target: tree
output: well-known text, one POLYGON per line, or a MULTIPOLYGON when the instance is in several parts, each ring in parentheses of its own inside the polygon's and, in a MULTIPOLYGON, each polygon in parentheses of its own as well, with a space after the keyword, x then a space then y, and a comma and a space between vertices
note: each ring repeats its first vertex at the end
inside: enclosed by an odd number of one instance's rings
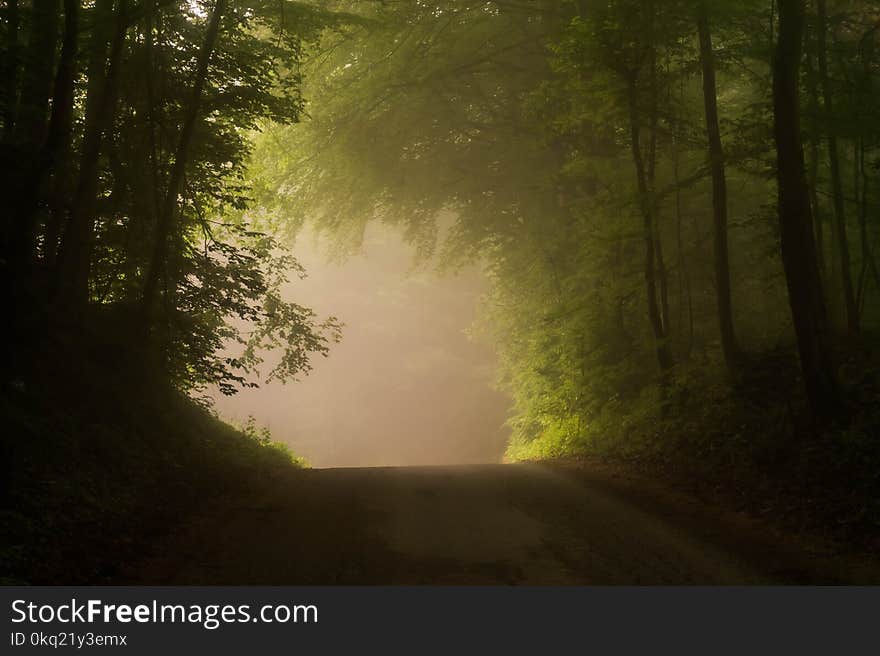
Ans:
POLYGON ((734 332, 729 263, 727 189, 724 154, 718 115, 715 64, 707 2, 700 0, 697 9, 697 23, 699 38, 706 126, 712 184, 712 191, 715 279, 717 290, 718 319, 725 362, 730 372, 735 370, 738 357, 738 349, 734 332))
POLYGON ((106 134, 114 121, 117 108, 117 90, 128 22, 128 0, 117 0, 115 10, 113 0, 96 0, 89 50, 88 84, 85 113, 83 142, 79 164, 79 174, 61 244, 55 284, 61 287, 60 298, 65 312, 84 313, 89 297, 89 282, 99 183, 99 162, 106 134))
POLYGON ((832 123, 834 119, 834 104, 828 69, 827 40, 827 0, 817 0, 818 19, 817 30, 817 49, 818 69, 824 112, 824 122, 828 128, 826 137, 830 167, 833 207, 833 223, 836 251, 848 330, 854 335, 859 333, 859 319, 852 278, 850 252, 846 224, 845 203, 836 130, 832 123))
POLYGON ((48 210, 43 248, 46 268, 50 271, 55 269, 59 237, 66 215, 66 197, 69 186, 72 146, 71 142, 74 112, 74 97, 77 68, 80 4, 79 0, 64 0, 64 29, 61 49, 53 90, 52 111, 46 148, 48 173, 52 175, 51 188, 47 202, 48 210))
POLYGON ((804 0, 779 0, 779 35, 774 58, 773 70, 774 130, 778 157, 777 161, 781 247, 793 323, 796 334, 804 383, 812 412, 818 421, 828 421, 840 412, 840 398, 832 363, 824 302, 822 298, 808 189, 804 173, 805 166, 800 127, 800 72, 805 11, 804 0))
POLYGON ((77 0, 38 0, 20 11, 18 2, 5 4, 2 41, 5 56, 2 74, 3 160, 10 175, 3 177, 11 210, 4 215, 2 254, 4 297, 12 310, 4 369, 17 376, 45 356, 41 351, 57 343, 81 343, 99 334, 130 355, 130 362, 190 392, 214 384, 227 393, 251 384, 265 348, 278 348, 283 355, 273 374, 284 381, 308 370, 310 354, 324 354, 340 329, 334 318, 320 321, 311 311, 281 296, 282 273, 295 267, 278 242, 249 226, 245 162, 260 121, 293 122, 303 110, 299 64, 305 41, 345 17, 308 5, 257 0, 231 3, 101 0, 83 7, 77 0), (143 313, 146 286, 151 309, 143 313), (227 352, 237 346, 243 352, 236 358, 227 352))
POLYGON ((20 48, 19 44, 20 18, 20 9, 18 0, 7 0, 5 4, 3 49, 4 53, 2 64, 0 68, 2 72, 2 91, 0 91, 0 107, 2 107, 3 131, 3 141, 8 142, 14 129, 17 104, 18 83, 20 68, 20 48))
POLYGON ((165 263, 170 233, 172 229, 184 174, 188 161, 188 156, 194 129, 199 113, 209 65, 220 30, 220 22, 226 9, 226 0, 217 0, 211 12, 206 31, 205 38, 198 55, 198 61, 192 85, 192 96, 185 113, 164 199, 158 219, 153 253, 144 284, 143 303, 148 326, 151 319, 161 270, 165 263))
POLYGON ((12 138, 20 158, 19 166, 15 169, 9 198, 12 221, 9 230, 8 255, 12 277, 24 285, 31 264, 36 228, 36 206, 46 167, 45 151, 49 113, 49 100, 52 89, 59 15, 59 0, 36 0, 32 3, 30 21, 31 27, 24 59, 25 65, 21 86, 16 120, 12 138))

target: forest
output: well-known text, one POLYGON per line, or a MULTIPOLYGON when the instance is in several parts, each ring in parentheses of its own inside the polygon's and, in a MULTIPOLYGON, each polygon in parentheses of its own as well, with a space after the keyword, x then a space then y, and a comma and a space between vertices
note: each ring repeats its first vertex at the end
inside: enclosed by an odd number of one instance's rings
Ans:
MULTIPOLYGON (((130 553, 142 534, 168 522, 164 500, 208 495, 287 464, 292 456, 250 425, 244 438, 211 415, 206 389, 228 394, 275 380, 296 382, 345 338, 342 320, 318 314, 281 293, 288 280, 305 274, 289 247, 308 225, 331 237, 341 257, 357 251, 371 222, 402 233, 418 259, 435 262, 448 275, 476 263, 491 282, 474 330, 499 352, 498 387, 511 396, 509 462, 591 457, 712 491, 738 508, 874 550, 880 537, 880 7, 871 0, 129 0, 4 0, 0 25, 0 157, 4 199, 0 253, 5 313, 2 360, 4 432, 3 580, 49 581, 80 552, 50 543, 54 530, 77 536, 114 518, 127 526, 102 546, 107 553, 130 553)), ((78 581, 110 576, 99 558, 81 565, 78 581)))

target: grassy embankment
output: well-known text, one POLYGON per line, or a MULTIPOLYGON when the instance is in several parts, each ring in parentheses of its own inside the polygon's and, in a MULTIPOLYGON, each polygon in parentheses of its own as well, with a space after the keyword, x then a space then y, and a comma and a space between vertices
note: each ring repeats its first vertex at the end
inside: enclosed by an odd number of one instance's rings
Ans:
POLYGON ((91 354, 74 358, 56 356, 50 364, 47 359, 25 378, 6 382, 0 394, 2 421, 2 505, 0 509, 0 582, 7 584, 74 584, 101 583, 150 547, 152 540, 196 511, 207 499, 246 493, 271 474, 303 464, 284 448, 250 426, 237 430, 168 385, 133 374, 134 365, 97 345, 91 354))

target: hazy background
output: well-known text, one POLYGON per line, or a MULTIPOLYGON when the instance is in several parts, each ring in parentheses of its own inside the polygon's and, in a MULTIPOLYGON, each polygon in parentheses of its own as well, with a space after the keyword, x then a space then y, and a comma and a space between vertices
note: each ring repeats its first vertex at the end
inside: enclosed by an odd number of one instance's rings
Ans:
POLYGON ((480 463, 500 461, 508 435, 504 422, 509 399, 491 388, 494 372, 494 354, 488 346, 475 341, 464 334, 473 321, 477 304, 486 282, 477 269, 442 277, 430 271, 414 270, 411 249, 391 230, 371 226, 361 254, 339 262, 328 262, 326 245, 307 234, 299 238, 293 252, 308 273, 306 280, 293 279, 284 296, 314 309, 321 318, 335 314, 345 325, 342 342, 332 347, 329 358, 314 358, 312 373, 301 382, 282 385, 274 383, 230 397, 214 394, 218 411, 224 418, 241 422, 252 414, 259 425, 269 427, 275 440, 285 442, 316 467, 480 463))

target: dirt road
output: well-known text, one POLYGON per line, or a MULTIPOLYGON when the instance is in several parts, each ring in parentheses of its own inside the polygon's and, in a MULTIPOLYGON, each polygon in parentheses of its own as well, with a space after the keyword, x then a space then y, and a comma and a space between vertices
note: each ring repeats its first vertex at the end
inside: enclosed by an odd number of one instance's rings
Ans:
POLYGON ((540 465, 482 466, 307 470, 279 475, 252 498, 218 499, 199 516, 153 546, 148 558, 127 565, 119 583, 164 584, 677 584, 837 583, 878 581, 877 568, 813 545, 806 545, 738 515, 722 513, 695 500, 587 470, 540 465))

